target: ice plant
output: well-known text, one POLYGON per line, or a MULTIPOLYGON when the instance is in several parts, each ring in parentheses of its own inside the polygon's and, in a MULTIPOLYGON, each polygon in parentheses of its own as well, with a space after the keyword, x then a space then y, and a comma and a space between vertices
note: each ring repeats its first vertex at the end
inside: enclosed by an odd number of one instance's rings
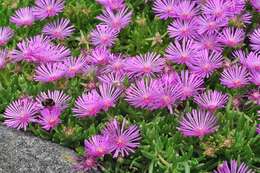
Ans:
POLYGON ((229 18, 232 14, 230 11, 230 1, 222 0, 208 0, 204 5, 203 3, 201 9, 203 14, 214 17, 214 18, 219 19, 229 18))
POLYGON ((76 159, 77 163, 73 166, 73 169, 76 171, 80 171, 87 172, 91 170, 96 168, 97 166, 97 158, 95 157, 89 156, 88 157, 86 153, 83 157, 77 157, 76 159))
POLYGON ((21 8, 17 10, 13 16, 11 16, 10 21, 11 22, 15 24, 20 27, 21 26, 30 26, 34 23, 35 19, 35 16, 34 15, 31 7, 24 7, 26 8, 21 8))
POLYGON ((110 58, 110 54, 109 50, 103 47, 98 47, 94 49, 90 52, 90 53, 87 58, 88 58, 91 64, 96 65, 104 65, 108 64, 110 58))
POLYGON ((125 7, 125 5, 124 0, 95 0, 106 8, 113 10, 119 10, 125 7))
POLYGON ((73 109, 74 114, 75 112, 75 116, 80 118, 97 116, 97 115, 101 110, 103 107, 102 99, 100 95, 98 94, 96 90, 92 90, 88 92, 77 98, 76 103, 75 101, 75 106, 73 109))
POLYGON ((199 52, 195 58, 193 60, 189 66, 190 70, 195 74, 201 77, 205 77, 207 78, 211 76, 214 71, 221 67, 222 67, 223 59, 221 53, 215 52, 210 52, 206 50, 199 52))
POLYGON ((51 42, 49 38, 45 37, 42 35, 38 35, 33 37, 25 39, 17 44, 17 48, 11 52, 11 58, 15 61, 27 61, 37 63, 41 63, 54 62, 63 60, 68 57, 70 57, 70 50, 65 47, 61 45, 55 45, 51 42))
POLYGON ((260 2, 257 0, 250 0, 250 1, 252 5, 257 11, 258 12, 260 12, 260 2))
POLYGON ((236 51, 233 53, 234 57, 238 57, 240 61, 240 63, 244 65, 246 67, 251 71, 259 71, 260 73, 260 56, 257 54, 253 52, 250 52, 247 56, 244 51, 238 50, 240 51, 236 51))
POLYGON ((5 67, 8 54, 8 50, 6 49, 1 49, 0 52, 0 69, 3 69, 5 67))
POLYGON ((179 127, 178 128, 178 129, 183 135, 189 137, 193 137, 191 136, 202 138, 207 135, 213 133, 217 130, 218 127, 217 122, 218 124, 217 119, 214 115, 209 112, 202 110, 192 110, 192 112, 188 113, 183 117, 181 118, 179 127))
POLYGON ((217 33, 219 30, 228 25, 228 20, 226 19, 218 19, 217 17, 217 19, 211 16, 205 15, 200 15, 202 16, 198 17, 197 21, 198 27, 197 27, 199 35, 200 34, 207 33, 211 34, 213 33, 217 33))
POLYGON ((207 91, 194 97, 194 100, 201 108, 209 111, 212 112, 216 111, 218 109, 223 108, 228 100, 228 96, 227 95, 222 93, 223 92, 214 91, 208 90, 210 91, 207 91))
POLYGON ((225 28, 220 35, 219 38, 220 43, 221 43, 226 46, 231 47, 236 47, 240 45, 243 41, 245 37, 245 32, 241 29, 229 28, 225 28))
POLYGON ((122 88, 123 86, 123 84, 125 77, 123 74, 117 73, 107 73, 109 74, 104 74, 100 76, 98 76, 98 78, 101 83, 110 84, 116 87, 122 88))
POLYGON ((176 18, 183 20, 190 20, 199 14, 199 9, 195 2, 194 1, 186 0, 182 0, 184 1, 179 1, 179 2, 176 8, 176 18))
POLYGON ((143 55, 138 55, 134 57, 128 59, 126 63, 126 67, 125 68, 128 74, 132 77, 154 76, 159 73, 162 72, 164 64, 165 64, 165 59, 161 57, 155 53, 147 53, 143 55))
POLYGON ((106 136, 96 135, 94 136, 93 136, 89 139, 84 141, 85 149, 86 154, 92 157, 102 157, 106 154, 110 153, 111 149, 111 146, 109 142, 109 137, 105 135, 106 136))
POLYGON ((243 163, 238 164, 236 160, 231 160, 229 164, 227 163, 229 162, 225 161, 221 164, 220 164, 216 170, 214 170, 214 173, 254 173, 254 171, 249 168, 246 164, 242 162, 243 163))
POLYGON ((118 31, 106 25, 102 24, 98 25, 97 25, 95 29, 91 31, 90 36, 91 44, 95 46, 104 47, 112 47, 115 42, 115 41, 118 36, 118 31))
POLYGON ((128 127, 126 127, 126 120, 124 119, 122 124, 121 124, 115 119, 111 121, 110 121, 102 131, 102 135, 108 136, 109 140, 109 144, 111 145, 111 151, 113 155, 114 158, 127 156, 131 153, 134 153, 136 148, 139 146, 141 137, 139 128, 135 125, 131 125, 128 127))
POLYGON ((26 130, 26 129, 29 124, 29 123, 37 121, 36 120, 36 115, 38 111, 36 104, 32 99, 28 98, 22 98, 12 102, 6 109, 4 113, 4 117, 5 119, 4 124, 8 126, 9 127, 13 128, 26 130))
POLYGON ((70 21, 71 20, 62 18, 52 22, 45 25, 42 32, 49 37, 53 39, 56 39, 63 40, 71 35, 74 31, 75 30, 73 25, 70 24, 70 21))
POLYGON ((114 107, 115 107, 117 101, 122 92, 122 90, 110 84, 102 84, 99 86, 99 90, 101 98, 102 109, 105 111, 107 111, 109 108, 114 107))
POLYGON ((123 8, 118 11, 119 12, 114 13, 112 10, 108 9, 104 10, 102 15, 100 15, 96 18, 103 22, 107 25, 113 29, 117 30, 119 31, 127 26, 131 21, 132 12, 127 9, 129 8, 123 8))
POLYGON ((39 123, 42 127, 44 129, 48 131, 53 129, 58 126, 61 122, 60 118, 61 112, 61 110, 57 108, 53 107, 55 108, 44 108, 44 109, 40 111, 40 115, 37 121, 37 123, 39 123))
POLYGON ((13 31, 10 27, 0 27, 0 46, 3 46, 7 44, 9 40, 13 37, 14 32, 13 31))
POLYGON ((203 82, 204 84, 203 78, 199 77, 199 76, 189 72, 189 71, 185 70, 187 71, 181 71, 180 75, 179 75, 177 80, 180 85, 181 89, 181 91, 180 91, 182 95, 181 94, 181 99, 184 100, 192 96, 195 96, 199 91, 203 90, 203 86, 202 88, 203 82))
POLYGON ((72 57, 68 58, 64 61, 65 75, 66 76, 70 78, 72 78, 76 76, 78 74, 84 73, 84 68, 85 68, 87 64, 87 60, 86 57, 82 56, 78 56, 80 57, 72 57))
POLYGON ((259 89, 251 91, 248 95, 249 100, 253 102, 258 105, 260 105, 260 90, 259 89))
POLYGON ((155 93, 155 100, 153 101, 154 103, 150 106, 149 106, 152 110, 166 108, 169 110, 170 114, 174 113, 173 112, 173 107, 179 98, 180 99, 183 93, 182 94, 182 89, 178 82, 174 83, 176 84, 171 83, 174 81, 170 80, 167 80, 170 78, 166 78, 164 77, 156 81, 156 88, 153 92, 155 93))
POLYGON ((258 86, 260 86, 260 70, 259 72, 255 71, 251 72, 251 82, 258 86))
POLYGON ((121 54, 117 55, 113 54, 110 54, 110 56, 108 64, 102 68, 102 73, 106 74, 109 73, 117 73, 123 75, 126 73, 126 58, 121 54))
POLYGON ((155 0, 153 6, 153 10, 156 15, 157 16, 161 19, 166 20, 166 19, 175 17, 176 15, 177 1, 175 0, 155 0))
POLYGON ((62 111, 66 109, 68 105, 69 99, 70 101, 70 96, 69 96, 62 91, 56 90, 53 91, 49 90, 45 92, 42 92, 36 97, 37 105, 39 109, 50 108, 54 108, 58 109, 62 111))
POLYGON ((36 67, 35 72, 34 80, 39 82, 46 83, 56 81, 64 77, 65 72, 65 68, 63 63, 59 62, 55 63, 50 63, 42 64, 36 67))
POLYGON ((221 43, 220 43, 218 39, 219 39, 218 35, 215 33, 209 34, 211 33, 205 33, 199 36, 195 39, 197 41, 194 44, 197 49, 200 50, 205 50, 219 52, 221 53, 223 49, 223 47, 221 43))
POLYGON ((168 26, 168 31, 170 38, 174 38, 178 40, 185 39, 194 39, 197 35, 198 34, 197 31, 198 27, 197 23, 195 19, 192 19, 188 21, 184 21, 179 19, 175 20, 168 26))
POLYGON ((246 68, 238 65, 237 64, 227 68, 225 68, 221 75, 220 82, 221 80, 221 83, 229 88, 240 88, 248 84, 249 84, 250 78, 250 76, 246 68))
MULTIPOLYGON (((256 130, 259 135, 260 133, 260 124, 258 122, 257 127, 257 129, 256 130)), ((258 120, 260 120, 260 111, 256 112, 258 113, 258 120)))
POLYGON ((64 7, 64 0, 35 0, 35 5, 33 9, 33 13, 36 17, 37 19, 42 20, 43 20, 48 17, 51 17, 55 16, 59 13, 63 11, 64 7))
POLYGON ((189 40, 183 39, 185 40, 179 41, 175 40, 174 44, 170 43, 170 44, 166 50, 166 54, 165 57, 169 60, 175 63, 180 64, 184 64, 188 65, 191 63, 198 53, 198 51, 195 44, 193 40, 189 40))
POLYGON ((255 29, 253 33, 249 36, 250 40, 250 47, 255 51, 260 51, 260 28, 256 29, 255 29))
POLYGON ((157 83, 154 80, 150 79, 152 80, 141 79, 143 80, 136 81, 136 83, 131 85, 126 91, 126 99, 130 105, 131 105, 137 108, 147 108, 149 109, 154 103, 156 97, 155 96, 155 91, 157 87, 157 83))

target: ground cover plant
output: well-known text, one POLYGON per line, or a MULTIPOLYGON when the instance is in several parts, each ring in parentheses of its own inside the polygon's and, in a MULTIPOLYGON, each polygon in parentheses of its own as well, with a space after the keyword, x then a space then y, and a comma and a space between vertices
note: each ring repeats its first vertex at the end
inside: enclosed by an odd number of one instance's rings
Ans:
POLYGON ((259 0, 113 0, 0 0, 0 47, 0 122, 9 127, 30 132, 35 135, 73 149, 77 152, 78 158, 68 158, 76 165, 70 170, 87 172, 93 169, 109 173, 209 173, 243 173, 260 172, 260 127, 259 122, 260 106, 260 5, 259 0))

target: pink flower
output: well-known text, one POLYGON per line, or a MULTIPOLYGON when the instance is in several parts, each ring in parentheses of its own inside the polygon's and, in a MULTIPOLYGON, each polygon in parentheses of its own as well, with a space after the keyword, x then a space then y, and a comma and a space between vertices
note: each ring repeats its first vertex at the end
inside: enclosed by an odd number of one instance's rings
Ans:
POLYGON ((208 112, 201 110, 192 110, 192 112, 191 113, 187 113, 180 121, 180 125, 178 128, 179 131, 185 136, 191 137, 193 136, 197 137, 202 138, 206 135, 213 133, 217 130, 218 127, 217 122, 217 118, 212 114, 208 112))
POLYGON ((9 40, 13 37, 14 34, 13 30, 9 27, 0 27, 0 46, 3 46, 7 44, 9 40))
POLYGON ((39 121, 38 119, 37 121, 42 127, 42 128, 48 131, 53 129, 58 126, 61 122, 60 118, 61 112, 61 110, 56 108, 50 108, 52 109, 46 108, 40 111, 39 121))
POLYGON ((18 26, 30 26, 34 23, 35 19, 35 17, 32 11, 32 8, 28 7, 24 7, 26 8, 21 8, 17 10, 13 16, 11 16, 10 21, 11 22, 17 25, 18 26))
POLYGON ((236 47, 240 45, 243 41, 245 37, 245 32, 241 29, 229 28, 225 28, 220 35, 219 38, 220 43, 221 43, 226 46, 231 47, 236 47))
POLYGON ((224 70, 221 75, 220 82, 221 80, 221 83, 229 88, 240 88, 248 84, 249 84, 250 78, 250 76, 246 68, 241 66, 235 65, 234 65, 230 67, 225 69, 224 70))
POLYGON ((114 158, 127 156, 131 153, 135 152, 135 149, 139 146, 139 142, 141 138, 139 128, 135 125, 130 125, 127 129, 126 126, 126 120, 124 119, 122 124, 120 125, 118 121, 115 119, 106 124, 106 127, 102 130, 102 134, 109 137, 109 143, 111 146, 111 151, 113 155, 114 158))
POLYGON ((26 129, 29 124, 29 123, 34 122, 36 121, 35 117, 38 111, 36 104, 32 99, 28 98, 23 98, 12 102, 6 109, 4 115, 5 120, 4 123, 6 125, 9 127, 19 129, 17 130, 22 129, 26 130, 26 129))
POLYGON ((59 13, 63 11, 64 7, 64 0, 35 0, 35 7, 33 8, 33 12, 37 19, 43 20, 48 17, 51 17, 55 16, 59 13))
POLYGON ((176 13, 177 4, 176 2, 178 1, 174 0, 155 0, 153 6, 153 10, 156 15, 157 16, 161 19, 166 20, 166 19, 175 17, 176 13))
POLYGON ((200 10, 196 4, 196 3, 189 0, 182 0, 181 2, 180 0, 176 8, 176 18, 183 20, 190 20, 199 14, 199 10, 200 10))
POLYGON ((96 135, 94 136, 93 136, 89 139, 84 141, 85 148, 86 154, 92 157, 102 157, 106 154, 110 153, 111 147, 110 143, 109 142, 109 137, 107 136, 96 135))
POLYGON ((72 57, 68 58, 64 61, 65 75, 66 76, 70 78, 75 77, 77 74, 84 73, 84 69, 86 65, 87 61, 86 57, 78 56, 80 57, 72 57))
POLYGON ((6 64, 6 62, 8 55, 8 50, 7 49, 3 49, 1 50, 0 51, 0 70, 4 68, 6 64))

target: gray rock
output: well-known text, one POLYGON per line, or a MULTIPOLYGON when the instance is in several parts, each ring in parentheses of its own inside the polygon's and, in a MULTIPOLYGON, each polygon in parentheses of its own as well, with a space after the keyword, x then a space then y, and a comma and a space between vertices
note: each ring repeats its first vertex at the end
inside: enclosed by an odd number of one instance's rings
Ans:
POLYGON ((0 124, 0 173, 71 173, 73 169, 71 169, 75 155, 73 151, 69 149, 53 143, 41 139, 33 136, 27 133, 22 132, 5 127, 0 124))

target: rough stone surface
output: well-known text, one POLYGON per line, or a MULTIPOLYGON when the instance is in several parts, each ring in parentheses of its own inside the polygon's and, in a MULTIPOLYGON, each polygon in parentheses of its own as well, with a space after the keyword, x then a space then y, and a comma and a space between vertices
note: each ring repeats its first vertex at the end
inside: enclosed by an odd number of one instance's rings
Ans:
POLYGON ((5 127, 0 124, 0 173, 71 173, 72 171, 71 167, 73 163, 74 152, 68 149, 53 143, 38 138, 26 133, 11 129, 5 127))

